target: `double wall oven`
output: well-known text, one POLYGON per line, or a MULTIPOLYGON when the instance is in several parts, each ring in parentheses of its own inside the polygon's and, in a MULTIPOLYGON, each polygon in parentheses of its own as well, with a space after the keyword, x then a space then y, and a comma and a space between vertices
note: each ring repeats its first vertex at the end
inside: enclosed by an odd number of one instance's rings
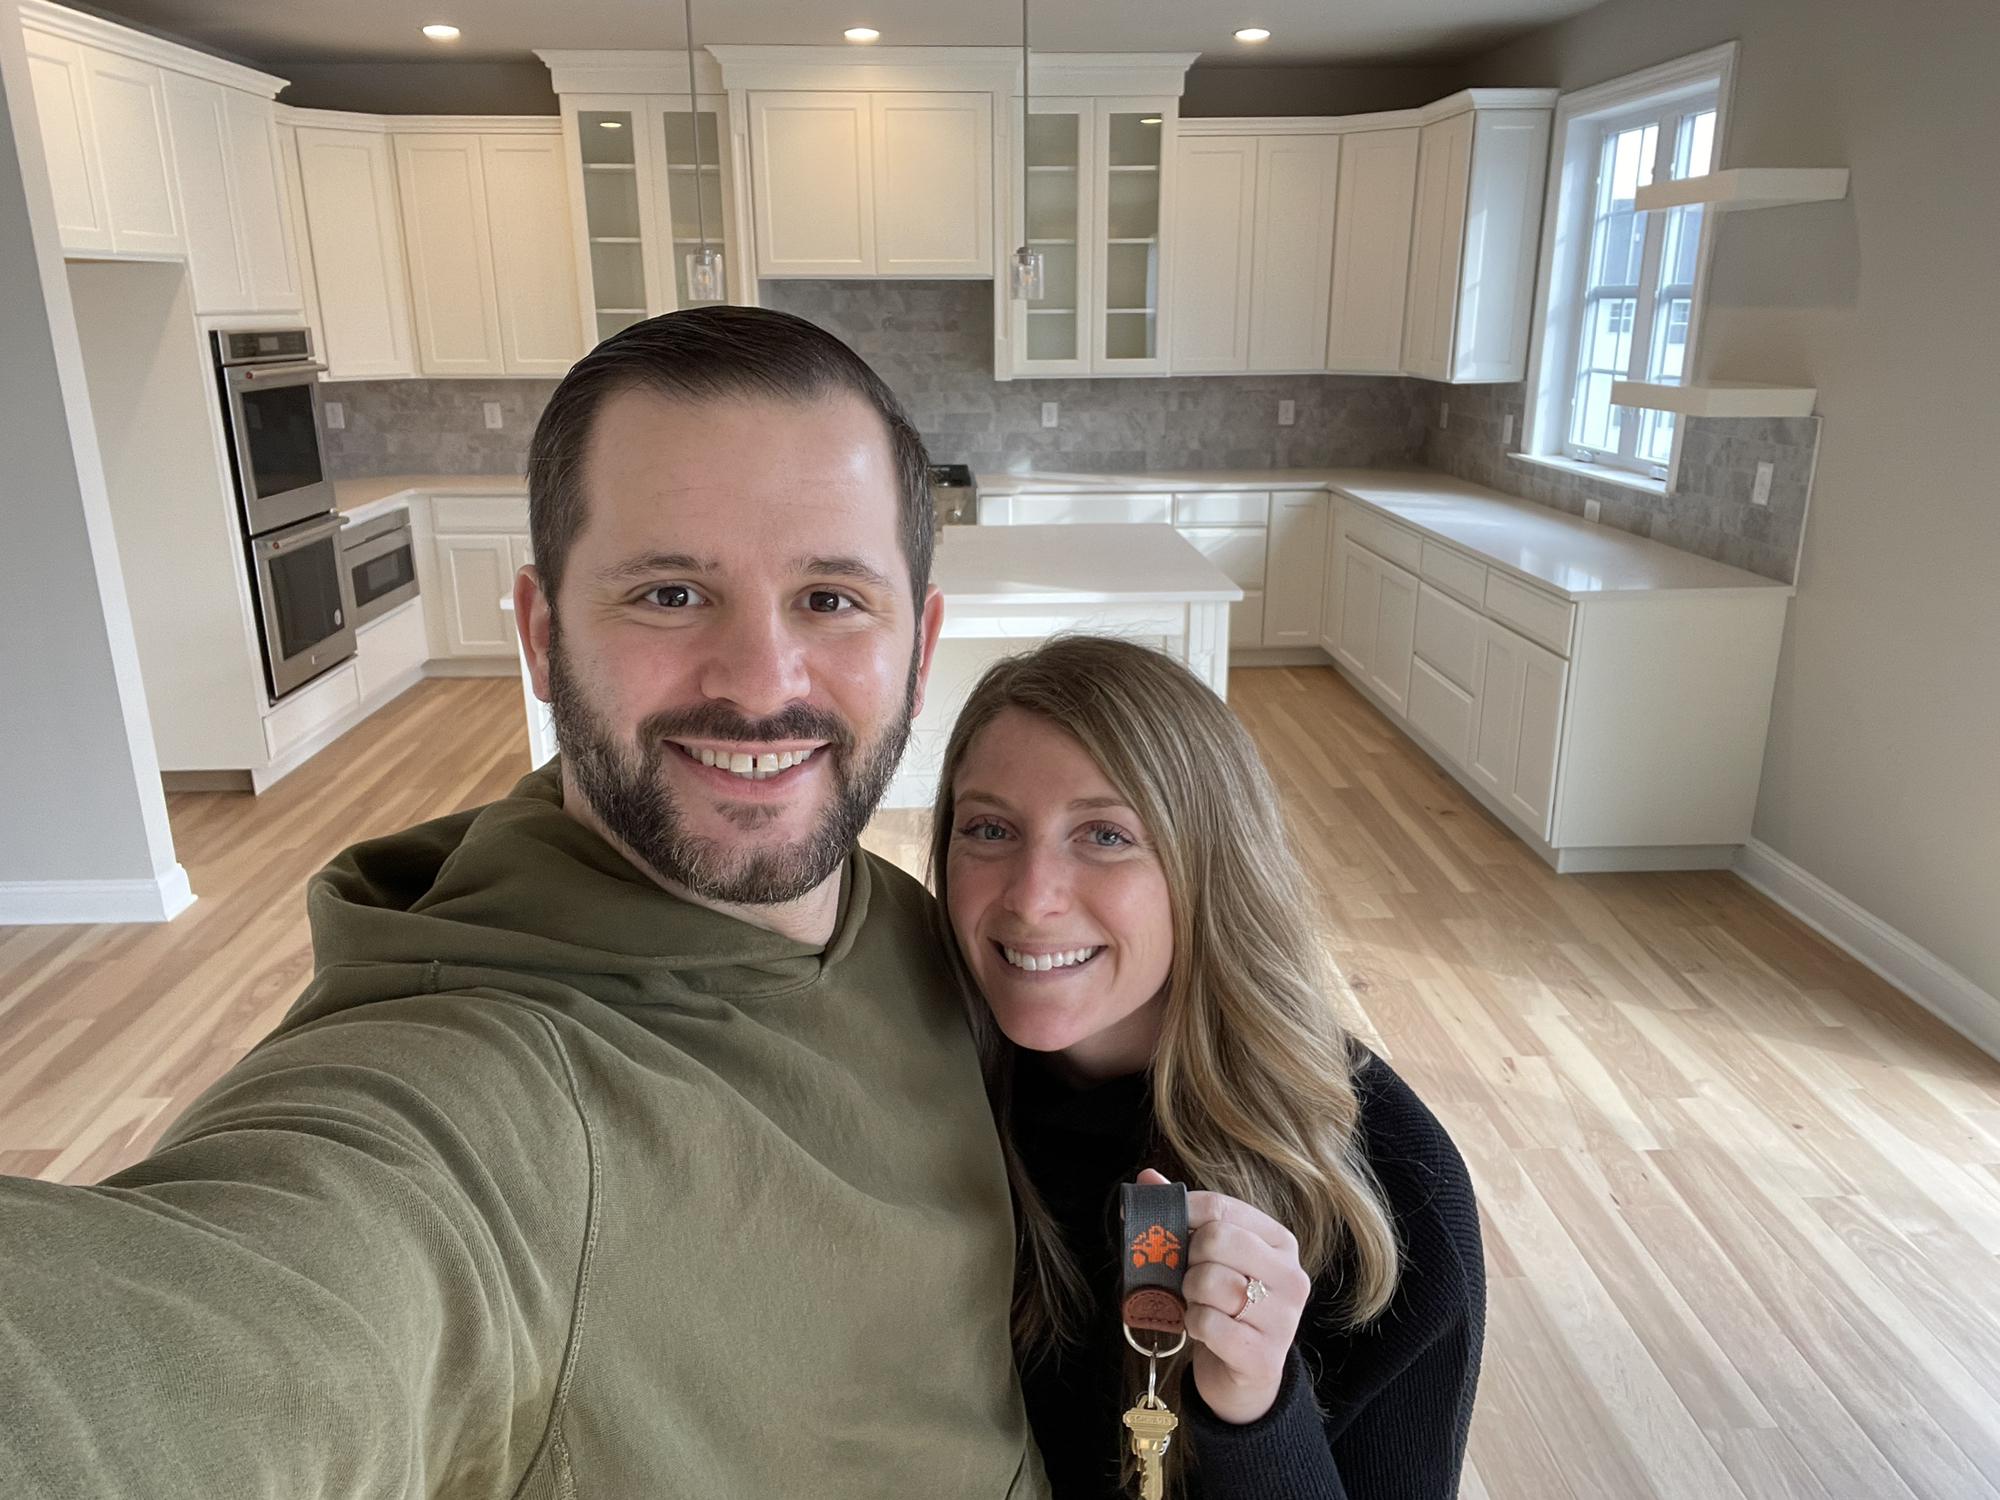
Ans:
POLYGON ((304 328, 216 331, 212 338, 263 651, 267 685, 273 703, 356 654, 354 603, 339 536, 344 521, 336 512, 321 448, 322 416, 317 376, 325 367, 313 359, 310 331, 304 328))

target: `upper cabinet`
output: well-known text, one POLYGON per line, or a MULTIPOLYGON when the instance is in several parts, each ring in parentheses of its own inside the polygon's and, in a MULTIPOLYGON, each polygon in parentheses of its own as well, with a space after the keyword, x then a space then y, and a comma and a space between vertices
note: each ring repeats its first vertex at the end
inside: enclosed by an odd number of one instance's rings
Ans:
POLYGON ((748 93, 757 271, 763 277, 990 277, 993 273, 993 95, 979 92, 880 92, 761 90, 748 93))
POLYGON ((1433 111, 1452 111, 1423 125, 1418 156, 1416 204, 1404 336, 1404 372, 1442 382, 1520 381, 1525 374, 1553 96, 1549 91, 1481 91, 1456 96, 1433 111))
POLYGON ((1340 138, 1341 166, 1335 213, 1326 369, 1346 373, 1399 373, 1403 367, 1403 336, 1421 128, 1412 126, 1350 132, 1340 138))
MULTIPOLYGON (((294 128, 299 216, 304 225, 302 258, 310 308, 315 312, 321 353, 333 380, 406 376, 415 374, 402 235, 396 199, 396 181, 389 138, 379 130, 300 125, 294 128)), ((309 112, 294 112, 293 119, 307 119, 309 112)))
POLYGON ((187 250, 197 314, 298 311, 304 308, 272 102, 203 79, 167 72, 164 92, 187 230, 187 250))

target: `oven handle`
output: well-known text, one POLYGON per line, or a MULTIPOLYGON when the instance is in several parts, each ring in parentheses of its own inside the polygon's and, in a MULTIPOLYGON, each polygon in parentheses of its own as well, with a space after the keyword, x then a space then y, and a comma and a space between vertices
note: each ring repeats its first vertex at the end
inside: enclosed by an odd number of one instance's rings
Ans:
POLYGON ((316 362, 305 362, 280 365, 233 368, 230 372, 231 377, 247 383, 267 380, 288 378, 295 379, 299 376, 326 372, 328 365, 316 362))
POLYGON ((351 540, 343 539, 342 554, 344 565, 351 569, 406 548, 413 548, 413 534, 411 528, 406 524, 374 535, 351 540))
POLYGON ((338 533, 348 523, 346 518, 335 513, 279 534, 254 540, 253 544, 256 555, 261 559, 275 557, 305 543, 316 541, 338 533))

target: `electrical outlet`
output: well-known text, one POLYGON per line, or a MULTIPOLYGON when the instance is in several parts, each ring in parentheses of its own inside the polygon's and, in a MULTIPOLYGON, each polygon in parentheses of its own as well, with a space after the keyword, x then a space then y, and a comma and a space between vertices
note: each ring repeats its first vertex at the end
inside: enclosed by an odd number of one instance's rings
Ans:
POLYGON ((1601 501, 1594 499, 1587 499, 1584 503, 1584 519, 1590 523, 1599 523, 1601 512, 1601 501))
POLYGON ((1769 503, 1774 467, 1771 462, 1765 461, 1757 464, 1751 497, 1751 504, 1764 507, 1769 503))
POLYGON ((1440 402, 1440 409, 1439 426, 1441 430, 1448 428, 1449 412, 1450 408, 1448 402, 1440 402))
POLYGON ((493 401, 488 401, 483 403, 485 427, 490 430, 501 430, 504 424, 502 409, 500 403, 493 401))
POLYGON ((330 430, 343 430, 345 425, 344 404, 338 401, 328 401, 323 404, 325 426, 330 430))
POLYGON ((1514 414, 1508 413, 1503 418, 1501 441, 1503 448, 1511 448, 1514 436, 1514 414))
POLYGON ((1058 403, 1053 401, 1041 403, 1041 424, 1043 428, 1052 429, 1058 427, 1058 403))
POLYGON ((1290 426, 1295 424, 1295 401, 1291 399, 1280 400, 1278 407, 1278 425, 1283 426, 1290 426))

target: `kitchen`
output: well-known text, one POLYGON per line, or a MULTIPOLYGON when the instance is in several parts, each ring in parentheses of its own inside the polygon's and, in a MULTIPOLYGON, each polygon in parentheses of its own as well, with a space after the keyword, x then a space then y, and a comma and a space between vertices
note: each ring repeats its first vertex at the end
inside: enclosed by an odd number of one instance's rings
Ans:
MULTIPOLYGON (((1352 811, 1343 787, 1379 785, 1384 804, 1332 839, 1319 872, 1355 926, 1466 900, 1502 867, 1560 909, 1666 891, 1674 917, 1578 919, 1562 981, 1455 1006, 1448 977, 1357 937, 1345 967, 1373 979, 1383 1041, 1421 1056, 1441 1005, 1510 1114, 1475 1168, 1497 1175, 1520 1139, 1565 1148, 1604 1118, 1641 1148, 1665 1127, 1622 1102, 1626 1064, 1586 1057, 1592 1027, 1688 1074, 1747 1123, 1745 1078, 1642 1005, 1591 1009, 1583 941, 1645 975, 1667 954, 1705 1005, 1858 1006, 1839 1021, 1873 1051, 1850 1069, 1787 1053, 1788 1067, 1839 1102, 1804 1105, 1838 1139, 1874 1134, 1880 1112, 1849 1094, 1891 1064, 1929 1080, 1895 1095, 1926 1125, 1895 1157, 1982 1239, 1993 1219, 1991 1067, 1950 1029, 1997 1049, 1993 760, 1994 722, 1991 508, 1972 502, 1976 422, 1937 416, 1993 375, 1990 309, 1940 321, 1936 293, 2000 224, 1905 69, 1882 83, 1875 21, 1846 5, 1826 37, 1793 0, 1706 6, 1670 25, 1632 5, 1492 8, 1495 32, 1367 53, 1305 36, 1304 6, 1262 16, 1259 41, 1205 17, 1147 29, 1143 53, 1038 16, 1024 80, 1019 27, 1000 16, 877 17, 865 42, 712 7, 690 56, 674 14, 622 46, 587 25, 512 39, 499 63, 465 17, 460 39, 399 38, 391 57, 328 61, 294 38, 206 37, 133 0, 128 25, 28 0, 8 96, 30 78, 60 261, 105 495, 89 554, 102 708, 130 753, 98 864, 24 823, 0 880, 0 923, 158 920, 188 906, 162 791, 293 810, 358 772, 432 700, 483 724, 504 692, 522 771, 537 723, 503 596, 529 554, 522 461, 540 404, 588 344, 638 318, 708 299, 802 314, 848 340, 905 399, 936 460, 970 471, 939 553, 947 594, 1040 526, 1131 527, 1186 545, 1174 620, 1109 576, 1030 606, 1037 632, 1095 620, 1201 659, 1316 823, 1352 811), (1811 101, 1867 85, 1917 122, 1867 129, 1811 101), (1661 930, 1732 902, 1721 949, 1692 952, 1661 930), (1580 1136, 1520 1126, 1585 1098, 1580 1136), (1946 1165, 1948 1117, 1988 1142, 1946 1165), (261 519, 238 496, 292 496, 261 519)), ((1640 1359, 1646 1396, 1594 1397, 1595 1436, 1552 1435, 1545 1390, 1519 1396, 1566 1467, 1597 1450, 1606 1493, 1670 1492, 1688 1463, 1719 1493, 1779 1493, 1767 1437, 1702 1446, 1679 1371, 1700 1367, 1745 1410, 1776 1398, 1741 1355, 1662 1355, 1644 1315, 1617 1308, 1622 1249, 1597 1242, 1583 1303, 1516 1302, 1574 1351, 1610 1321, 1598 1377, 1640 1359), (1686 1429, 1643 1431, 1634 1408, 1668 1400, 1686 1429)), ((1926 1440, 1876 1434, 1841 1370, 1817 1376, 1890 1467, 1996 1484, 1949 1334, 1899 1377, 1965 1412, 1926 1440)), ((1531 1160, 1495 1237, 1536 1248, 1538 1278, 1568 1263, 1535 1239, 1543 1203, 1578 1209, 1595 1188, 1531 1160)), ((968 583, 952 681, 1030 633, 968 583)), ((913 819, 954 697, 927 711, 888 817, 913 819)), ((1985 22, 1927 38, 1976 81, 2000 52, 1985 22)), ((1490 1425, 1472 1451, 1487 1493, 1533 1492, 1490 1425)), ((1886 1307, 1879 1284, 1793 1218, 1826 1275, 1886 1307)), ((32 624, 52 660, 80 640, 51 605, 32 624)), ((1770 1172, 1837 1183, 1781 1150, 1770 1172)), ((493 796, 497 750, 467 751, 493 796)))

